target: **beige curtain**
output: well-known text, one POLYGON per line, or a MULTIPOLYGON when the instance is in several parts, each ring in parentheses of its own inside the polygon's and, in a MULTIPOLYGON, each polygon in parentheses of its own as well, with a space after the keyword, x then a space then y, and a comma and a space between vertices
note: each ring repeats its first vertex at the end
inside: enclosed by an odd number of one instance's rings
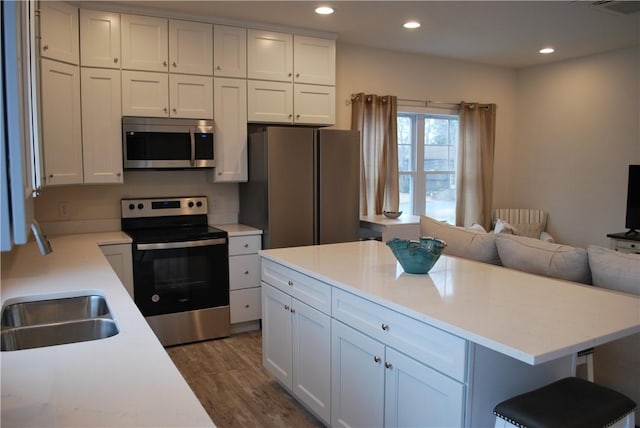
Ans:
POLYGON ((485 229, 489 230, 491 226, 491 214, 493 179, 495 136, 496 104, 463 103, 460 104, 457 187, 456 216, 456 226, 470 226, 474 223, 481 224, 485 229))
POLYGON ((360 93, 351 97, 352 104, 351 129, 360 131, 361 144, 360 179, 360 215, 369 215, 382 214, 382 211, 399 211, 399 187, 397 141, 397 96, 387 96, 367 95, 360 93))

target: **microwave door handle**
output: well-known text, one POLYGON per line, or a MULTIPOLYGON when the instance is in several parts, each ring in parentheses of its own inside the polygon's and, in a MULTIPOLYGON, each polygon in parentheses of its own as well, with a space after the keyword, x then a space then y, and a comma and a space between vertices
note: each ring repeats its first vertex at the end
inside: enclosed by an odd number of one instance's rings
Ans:
POLYGON ((189 128, 190 138, 191 150, 191 154, 190 163, 191 167, 195 167, 195 139, 194 130, 193 128, 189 128))

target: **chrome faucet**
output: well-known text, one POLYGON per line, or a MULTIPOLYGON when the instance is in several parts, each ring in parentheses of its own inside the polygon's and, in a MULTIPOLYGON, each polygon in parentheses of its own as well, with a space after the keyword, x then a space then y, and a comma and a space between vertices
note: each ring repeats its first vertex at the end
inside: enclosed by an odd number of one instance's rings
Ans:
POLYGON ((53 251, 52 247, 49 241, 46 236, 42 232, 40 227, 37 221, 34 218, 31 225, 31 229, 33 233, 41 255, 45 256, 49 254, 53 251))

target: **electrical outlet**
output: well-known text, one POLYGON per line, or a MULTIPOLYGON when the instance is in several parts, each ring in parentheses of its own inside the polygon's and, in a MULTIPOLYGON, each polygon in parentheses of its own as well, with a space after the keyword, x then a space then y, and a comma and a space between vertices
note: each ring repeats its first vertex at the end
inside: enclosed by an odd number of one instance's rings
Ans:
POLYGON ((58 214, 59 218, 68 218, 70 214, 69 202, 59 202, 58 207, 58 214))

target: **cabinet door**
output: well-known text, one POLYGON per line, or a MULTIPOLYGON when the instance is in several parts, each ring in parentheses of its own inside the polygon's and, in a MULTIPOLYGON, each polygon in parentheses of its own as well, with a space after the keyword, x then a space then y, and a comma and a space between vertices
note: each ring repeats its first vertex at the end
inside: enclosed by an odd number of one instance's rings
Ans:
POLYGON ((311 37, 294 35, 294 83, 302 83, 335 86, 335 40, 322 39, 311 37))
POLYGON ((384 383, 385 369, 383 364, 384 356, 384 345, 345 325, 333 319, 331 323, 332 333, 332 340, 331 353, 332 357, 331 380, 332 401, 331 406, 331 425, 335 427, 382 427, 384 420, 384 383))
POLYGON ((78 9, 63 2, 57 2, 41 1, 40 6, 40 55, 45 58, 49 58, 74 64, 79 64, 79 44, 78 9))
POLYGON ((120 15, 116 13, 112 13, 92 10, 80 9, 80 16, 81 52, 81 66, 112 68, 120 69, 120 15))
POLYGON ((330 125, 335 123, 335 87, 329 86, 294 84, 294 99, 295 117, 294 122, 301 124, 325 124, 330 125))
POLYGON ((122 112, 123 116, 139 116, 162 117, 169 117, 168 103, 169 96, 168 89, 168 73, 162 73, 143 72, 133 71, 122 71, 121 75, 122 79, 122 112))
POLYGON ((229 263, 230 290, 236 290, 250 288, 259 286, 260 262, 258 254, 249 254, 247 255, 229 256, 229 263))
POLYGON ((248 78, 253 79, 272 80, 277 81, 292 82, 293 68, 293 36, 290 34, 265 31, 249 29, 247 36, 247 54, 248 78))
POLYGON ((262 317, 263 323, 262 338, 263 366, 282 383, 291 389, 292 385, 292 341, 291 298, 287 295, 272 287, 262 282, 262 317))
POLYGON ((462 426, 463 418, 464 388, 462 384, 441 374, 430 368, 396 351, 392 348, 387 347, 385 362, 386 371, 385 386, 385 426, 390 427, 404 426, 425 427, 453 427, 462 426))
POLYGON ((169 74, 169 96, 171 109, 170 114, 171 117, 180 118, 213 119, 213 78, 206 76, 198 76, 175 74, 169 74))
POLYGON ((212 58, 213 54, 213 28, 211 24, 202 23, 178 20, 169 20, 169 49, 170 71, 178 73, 188 74, 209 75, 213 75, 213 62, 212 58))
POLYGON ((254 122, 277 123, 292 123, 293 117, 293 102, 292 85, 287 83, 258 81, 248 80, 247 85, 248 122, 254 122))
POLYGON ((131 244, 114 244, 112 245, 101 245, 100 248, 131 297, 134 298, 133 280, 131 244))
POLYGON ((122 144, 121 121, 121 82, 119 70, 81 68, 82 113, 82 135, 84 183, 122 183, 122 144))
POLYGON ((153 71, 168 71, 168 37, 167 20, 160 18, 135 15, 130 15, 122 14, 121 19, 122 69, 153 71))
POLYGON ((230 291, 230 320, 231 324, 259 320, 261 317, 261 291, 260 287, 256 287, 246 289, 230 291))
POLYGON ((247 74, 247 33, 245 28, 214 25, 214 76, 229 77, 246 78, 247 74))
POLYGON ((216 167, 214 173, 214 182, 238 182, 247 181, 248 176, 247 157, 247 96, 246 79, 214 78, 214 112, 215 134, 215 151, 216 167))
POLYGON ((69 184, 83 183, 83 170, 81 130, 80 89, 79 67, 50 60, 44 59, 41 62, 42 134, 44 154, 45 179, 46 185, 69 184))
POLYGON ((305 304, 293 299, 292 303, 293 321, 293 376, 292 387, 293 393, 327 424, 330 424, 331 416, 330 408, 331 396, 331 323, 330 317, 305 304))

